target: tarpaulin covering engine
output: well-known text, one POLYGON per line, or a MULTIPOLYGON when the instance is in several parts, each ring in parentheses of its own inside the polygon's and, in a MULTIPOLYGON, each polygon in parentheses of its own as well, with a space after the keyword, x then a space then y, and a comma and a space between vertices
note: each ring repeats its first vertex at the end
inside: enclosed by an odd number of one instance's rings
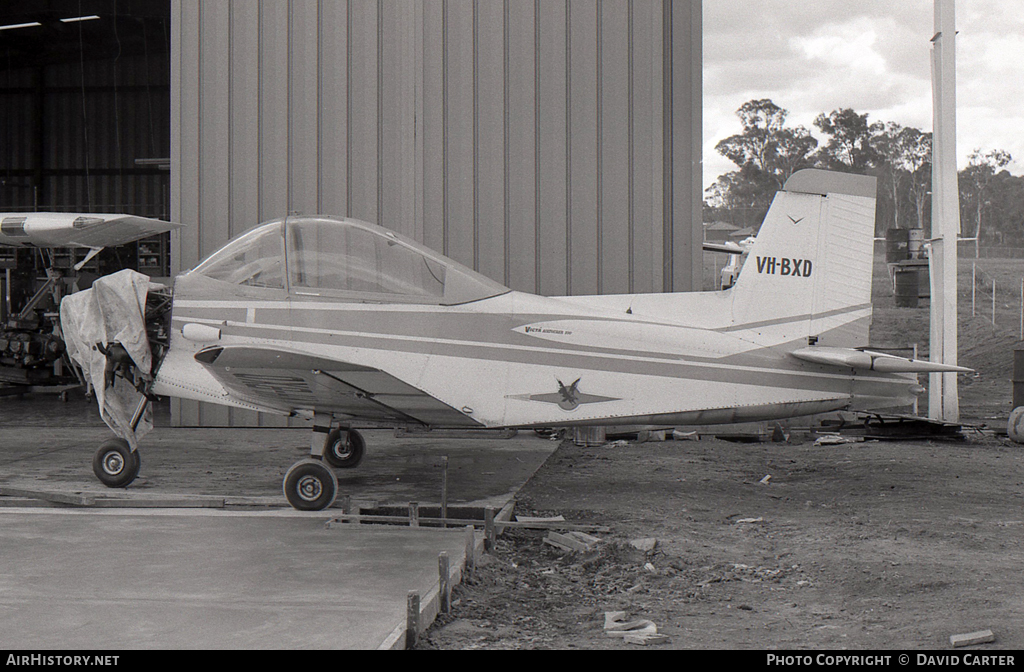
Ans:
POLYGON ((65 297, 60 306, 61 326, 68 354, 84 371, 86 379, 95 392, 102 418, 115 434, 127 441, 133 450, 152 427, 152 411, 149 407, 133 432, 131 425, 132 416, 142 398, 141 393, 128 381, 116 376, 111 387, 106 387, 107 358, 96 344, 104 347, 117 342, 126 350, 141 374, 148 377, 152 367, 152 354, 147 336, 145 315, 147 294, 152 289, 162 289, 162 285, 151 282, 149 276, 127 269, 96 280, 91 288, 65 297))

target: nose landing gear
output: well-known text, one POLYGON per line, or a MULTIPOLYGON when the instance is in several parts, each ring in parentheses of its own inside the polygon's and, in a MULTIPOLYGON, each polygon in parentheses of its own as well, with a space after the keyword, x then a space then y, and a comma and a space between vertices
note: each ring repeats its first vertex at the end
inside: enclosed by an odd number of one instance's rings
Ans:
POLYGON ((95 454, 93 461, 93 471, 100 481, 108 487, 114 488, 125 487, 137 477, 140 467, 140 457, 138 451, 132 451, 127 441, 120 438, 112 438, 103 443, 95 454))
MULTIPOLYGON (((138 450, 132 450, 128 442, 121 438, 111 438, 103 443, 94 455, 93 462, 93 472, 101 482, 108 487, 117 488, 125 487, 132 483, 138 475, 141 462, 138 450)), ((150 403, 148 396, 143 396, 140 401, 134 413, 130 423, 131 430, 135 431, 150 403)))

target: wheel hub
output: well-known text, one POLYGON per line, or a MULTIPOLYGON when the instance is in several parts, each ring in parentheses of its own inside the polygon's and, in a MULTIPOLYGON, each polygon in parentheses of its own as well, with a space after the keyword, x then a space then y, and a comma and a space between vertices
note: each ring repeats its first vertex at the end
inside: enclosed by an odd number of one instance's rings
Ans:
POLYGON ((332 447, 332 453, 337 459, 344 460, 349 458, 352 454, 352 450, 348 440, 339 440, 334 443, 332 447))
POLYGON ((103 456, 102 465, 104 472, 112 476, 116 476, 122 472, 125 466, 124 458, 117 451, 112 451, 103 456))
POLYGON ((319 498, 323 490, 323 485, 320 479, 312 475, 308 475, 301 478, 298 483, 297 490, 299 497, 305 501, 312 502, 319 498))

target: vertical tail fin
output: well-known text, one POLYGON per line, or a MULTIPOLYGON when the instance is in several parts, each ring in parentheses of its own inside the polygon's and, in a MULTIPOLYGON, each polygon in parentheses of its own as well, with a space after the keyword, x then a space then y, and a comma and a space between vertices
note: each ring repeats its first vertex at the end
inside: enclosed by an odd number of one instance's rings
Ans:
POLYGON ((744 332, 766 344, 777 344, 799 341, 839 347, 867 346, 871 311, 871 295, 876 181, 874 177, 805 169, 790 177, 783 190, 777 193, 745 262, 736 285, 732 288, 733 330, 744 332))

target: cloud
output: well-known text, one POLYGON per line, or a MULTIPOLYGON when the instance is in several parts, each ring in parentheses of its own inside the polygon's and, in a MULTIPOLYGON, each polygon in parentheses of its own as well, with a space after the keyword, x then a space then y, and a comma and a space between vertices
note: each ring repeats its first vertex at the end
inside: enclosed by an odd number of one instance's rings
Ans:
MULTIPOLYGON (((864 0, 854 3, 847 0, 704 0, 704 184, 708 186, 721 174, 736 167, 713 151, 719 141, 742 130, 734 111, 749 99, 768 98, 789 111, 788 126, 802 125, 817 134, 812 121, 819 114, 846 107, 869 115, 870 121, 890 121, 931 131, 932 122, 930 41, 934 33, 933 0, 864 0)), ((1016 160, 1010 169, 1019 174, 1024 168, 1024 90, 1024 2, 1000 0, 957 0, 958 53, 958 152, 962 166, 974 147, 1009 150, 1016 160)))
POLYGON ((798 36, 791 38, 791 44, 797 52, 802 53, 805 60, 818 63, 827 68, 834 69, 850 70, 862 76, 882 76, 887 74, 888 69, 886 59, 875 49, 878 38, 873 22, 865 18, 860 18, 852 22, 837 26, 829 26, 827 30, 808 36, 798 36))

